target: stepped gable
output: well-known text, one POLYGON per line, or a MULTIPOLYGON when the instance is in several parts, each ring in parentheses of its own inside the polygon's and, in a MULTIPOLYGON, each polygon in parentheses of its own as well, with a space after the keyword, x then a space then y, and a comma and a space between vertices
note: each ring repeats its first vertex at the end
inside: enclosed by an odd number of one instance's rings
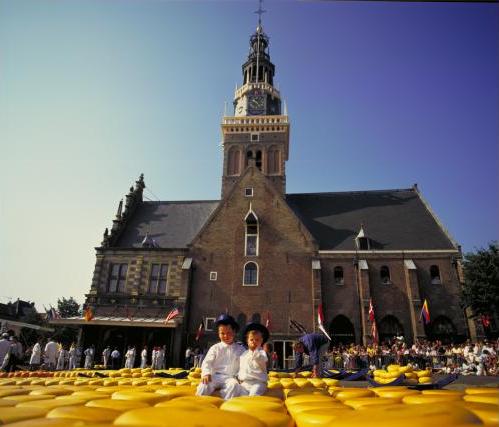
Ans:
POLYGON ((141 248, 146 235, 153 240, 159 249, 186 248, 218 205, 220 201, 161 201, 157 202, 145 201, 138 206, 132 216, 127 222, 126 226, 114 247, 121 248, 141 248))
POLYGON ((371 242, 371 250, 450 250, 457 249, 424 202, 416 189, 405 189, 351 192, 317 193, 287 194, 285 199, 317 241, 321 250, 356 250, 355 239, 362 224, 371 242))

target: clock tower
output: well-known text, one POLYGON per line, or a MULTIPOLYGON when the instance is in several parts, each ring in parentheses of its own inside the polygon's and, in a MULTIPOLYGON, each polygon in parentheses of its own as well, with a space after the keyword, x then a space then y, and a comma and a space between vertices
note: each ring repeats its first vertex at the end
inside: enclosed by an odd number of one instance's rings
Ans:
MULTIPOLYGON (((233 184, 243 173, 248 166, 252 165, 259 169, 276 187, 283 195, 285 191, 285 163, 288 159, 289 139, 289 124, 286 107, 282 113, 281 97, 280 93, 274 86, 275 65, 270 60, 268 36, 264 33, 260 18, 259 23, 254 34, 250 38, 250 48, 247 60, 242 66, 243 82, 242 86, 236 87, 233 104, 234 108, 233 115, 223 117, 222 126, 224 162, 223 163, 222 198, 226 196, 233 184)), ((257 12, 261 16, 263 12, 260 8, 257 12)))

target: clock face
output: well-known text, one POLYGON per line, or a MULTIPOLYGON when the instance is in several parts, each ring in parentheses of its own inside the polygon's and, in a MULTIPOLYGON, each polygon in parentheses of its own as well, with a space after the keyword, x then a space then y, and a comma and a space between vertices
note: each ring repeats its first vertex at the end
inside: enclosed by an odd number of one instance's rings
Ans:
POLYGON ((251 115, 255 115, 264 114, 265 110, 265 95, 250 95, 248 99, 248 106, 249 112, 251 115))

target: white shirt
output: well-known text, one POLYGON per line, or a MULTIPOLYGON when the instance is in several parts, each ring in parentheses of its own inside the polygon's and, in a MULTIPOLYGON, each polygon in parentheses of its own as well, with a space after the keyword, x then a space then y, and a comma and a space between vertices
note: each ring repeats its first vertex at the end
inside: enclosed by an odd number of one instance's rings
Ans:
POLYGON ((267 363, 268 359, 266 353, 260 348, 253 350, 247 350, 240 356, 240 367, 238 377, 240 381, 257 381, 266 383, 268 379, 267 370, 267 363))
POLYGON ((239 360, 241 355, 244 351, 244 348, 239 344, 235 343, 228 345, 222 342, 213 345, 208 351, 204 359, 201 367, 202 369, 202 376, 211 375, 219 375, 227 377, 235 377, 239 370, 239 360))
POLYGON ((33 346, 32 353, 30 359, 30 364, 40 364, 41 358, 41 347, 39 343, 38 342, 33 346))
POLYGON ((46 345, 44 351, 45 355, 45 359, 46 357, 48 363, 54 363, 56 362, 56 358, 58 351, 58 344, 53 341, 49 341, 46 345))

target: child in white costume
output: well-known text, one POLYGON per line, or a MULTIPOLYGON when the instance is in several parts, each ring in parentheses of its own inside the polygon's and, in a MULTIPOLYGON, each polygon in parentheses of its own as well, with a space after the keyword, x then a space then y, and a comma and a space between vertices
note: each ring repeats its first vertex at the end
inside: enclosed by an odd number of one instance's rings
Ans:
POLYGON ((236 376, 239 370, 239 359, 244 350, 242 346, 234 342, 235 335, 238 329, 238 325, 232 316, 224 314, 219 317, 215 325, 218 331, 220 342, 211 346, 201 366, 202 372, 202 381, 199 385, 196 392, 197 396, 210 395, 218 389, 222 398, 226 400, 236 396, 239 389, 239 385, 236 376))
POLYGON ((249 348, 241 355, 240 362, 240 367, 238 375, 240 383, 238 391, 238 395, 260 396, 264 394, 267 388, 268 375, 267 372, 267 366, 268 358, 266 352, 262 349, 262 345, 268 340, 269 334, 268 329, 264 326, 258 323, 251 323, 245 327, 243 334, 244 338, 249 348))

